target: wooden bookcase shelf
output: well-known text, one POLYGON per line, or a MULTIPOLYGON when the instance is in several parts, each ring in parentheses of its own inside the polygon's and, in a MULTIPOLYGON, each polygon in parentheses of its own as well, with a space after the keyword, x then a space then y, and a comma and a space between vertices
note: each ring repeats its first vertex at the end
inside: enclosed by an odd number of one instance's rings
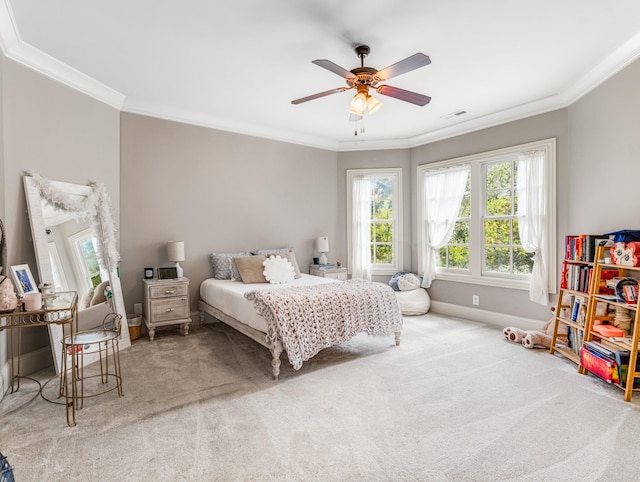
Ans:
MULTIPOLYGON (((640 311, 637 304, 622 303, 603 296, 591 289, 589 299, 586 322, 584 332, 584 342, 590 342, 597 338, 598 343, 612 351, 629 351, 628 367, 625 380, 620 380, 620 384, 615 385, 624 390, 624 401, 631 401, 635 379, 640 377, 640 371, 636 370, 638 355, 638 346, 640 335, 640 311), (599 303, 604 303, 610 307, 624 308, 630 312, 631 321, 629 335, 631 341, 620 340, 605 336, 593 330, 596 318, 596 308, 599 303)), ((620 276, 640 275, 640 267, 635 267, 604 263, 598 260, 603 259, 604 247, 598 247, 597 249, 592 278, 591 286, 600 281, 603 269, 617 269, 620 276)), ((580 373, 587 374, 586 368, 580 366, 580 373)))
POLYGON ((587 374, 588 370, 581 365, 580 350, 586 342, 595 342, 612 352, 628 352, 629 358, 626 379, 614 384, 624 390, 624 401, 631 401, 635 379, 640 379, 640 370, 636 370, 638 358, 638 346, 640 339, 640 311, 637 304, 630 304, 618 301, 600 293, 603 282, 603 270, 617 270, 617 276, 624 277, 636 273, 636 278, 640 277, 640 267, 603 263, 606 246, 599 246, 595 249, 594 262, 579 261, 574 259, 565 259, 563 263, 563 277, 567 276, 567 266, 577 266, 578 270, 583 269, 588 276, 588 283, 578 283, 582 286, 589 285, 586 292, 565 287, 567 283, 563 281, 556 304, 554 330, 550 350, 551 354, 559 354, 577 364, 579 373, 587 374), (622 308, 629 311, 631 320, 629 334, 625 336, 626 340, 605 336, 593 329, 597 320, 612 320, 612 317, 607 315, 608 311, 616 308, 622 308), (572 347, 558 342, 559 335, 564 334, 571 331, 572 347), (580 306, 577 314, 574 304, 576 299, 580 300, 580 306), (598 304, 606 304, 606 309, 598 313, 598 304))
MULTIPOLYGON (((593 281, 592 277, 589 283, 589 292, 566 288, 561 287, 558 295, 558 299, 555 310, 555 318, 554 328, 550 350, 551 354, 558 353, 579 365, 580 361, 579 354, 579 350, 582 344, 581 341, 584 337, 589 301, 589 294, 593 281), (574 343, 571 347, 567 345, 558 343, 558 338, 560 334, 567 334, 569 327, 572 334, 569 339, 574 343), (574 310, 575 299, 579 299, 581 304, 574 320, 572 318, 572 314, 574 310)), ((595 263, 574 260, 566 258, 563 262, 565 267, 569 265, 590 269, 595 263)), ((563 276, 565 276, 565 269, 563 269, 563 276)))

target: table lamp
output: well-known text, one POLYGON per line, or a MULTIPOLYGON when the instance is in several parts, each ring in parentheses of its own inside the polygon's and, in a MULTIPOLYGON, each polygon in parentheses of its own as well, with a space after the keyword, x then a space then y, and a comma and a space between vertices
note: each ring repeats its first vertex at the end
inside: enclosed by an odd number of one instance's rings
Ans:
POLYGON ((167 243, 168 260, 175 263, 177 275, 180 279, 183 275, 183 269, 178 262, 186 260, 185 259, 184 241, 171 241, 167 243))
POLYGON ((324 265, 328 263, 328 261, 325 253, 329 252, 329 242, 327 236, 325 236, 316 238, 316 250, 321 253, 319 260, 320 265, 324 265))

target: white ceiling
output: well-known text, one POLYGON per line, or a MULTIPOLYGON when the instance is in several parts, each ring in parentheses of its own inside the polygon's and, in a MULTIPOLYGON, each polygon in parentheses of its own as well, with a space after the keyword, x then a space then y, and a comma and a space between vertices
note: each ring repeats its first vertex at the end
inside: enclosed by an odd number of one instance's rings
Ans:
POLYGON ((445 2, 433 0, 339 0, 246 0, 224 1, 200 0, 4 0, 0 21, 0 36, 5 55, 127 111, 330 149, 342 150, 413 146, 519 118, 564 107, 637 58, 640 52, 640 1, 634 0, 607 2, 600 0, 462 0, 445 2), (290 102, 294 99, 346 85, 342 78, 310 62, 315 59, 328 59, 349 70, 360 65, 352 47, 361 43, 371 46, 371 53, 364 63, 379 70, 419 51, 429 55, 433 64, 388 80, 387 84, 433 97, 425 108, 379 95, 384 107, 363 121, 364 132, 354 137, 354 123, 348 120, 348 106, 353 90, 293 106, 290 102), (446 117, 459 110, 469 111, 465 116, 446 117))

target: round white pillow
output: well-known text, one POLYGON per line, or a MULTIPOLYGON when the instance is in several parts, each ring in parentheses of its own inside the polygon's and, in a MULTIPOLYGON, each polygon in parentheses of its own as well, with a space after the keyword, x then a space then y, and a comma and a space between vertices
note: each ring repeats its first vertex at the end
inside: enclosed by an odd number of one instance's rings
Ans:
POLYGON ((295 269, 290 261, 278 255, 272 255, 263 262, 264 269, 263 274, 268 283, 277 284, 287 283, 293 281, 295 274, 295 269))

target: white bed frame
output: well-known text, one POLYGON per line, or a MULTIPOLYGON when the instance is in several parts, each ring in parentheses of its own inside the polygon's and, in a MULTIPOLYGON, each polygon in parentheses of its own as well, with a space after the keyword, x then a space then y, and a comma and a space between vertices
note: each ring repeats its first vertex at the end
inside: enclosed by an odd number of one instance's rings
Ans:
POLYGON ((278 380, 281 366, 280 356, 283 350, 283 346, 279 338, 274 345, 269 343, 265 333, 255 329, 243 323, 201 300, 198 301, 199 314, 201 323, 205 323, 205 313, 222 322, 230 326, 268 349, 272 355, 272 371, 274 380, 278 380))

